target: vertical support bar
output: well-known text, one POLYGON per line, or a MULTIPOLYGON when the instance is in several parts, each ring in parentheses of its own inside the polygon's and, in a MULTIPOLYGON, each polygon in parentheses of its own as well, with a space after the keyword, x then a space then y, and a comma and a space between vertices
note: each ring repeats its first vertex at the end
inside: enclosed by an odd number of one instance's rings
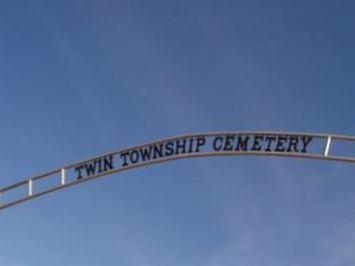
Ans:
POLYGON ((2 193, 0 191, 0 208, 2 204, 2 193))
POLYGON ((33 194, 33 181, 34 180, 30 179, 28 181, 28 196, 32 196, 33 194))
POLYGON ((328 156, 330 150, 331 140, 331 136, 328 136, 326 146, 324 152, 324 156, 328 156))
POLYGON ((66 181, 66 170, 67 169, 63 168, 61 170, 61 185, 65 185, 66 181))

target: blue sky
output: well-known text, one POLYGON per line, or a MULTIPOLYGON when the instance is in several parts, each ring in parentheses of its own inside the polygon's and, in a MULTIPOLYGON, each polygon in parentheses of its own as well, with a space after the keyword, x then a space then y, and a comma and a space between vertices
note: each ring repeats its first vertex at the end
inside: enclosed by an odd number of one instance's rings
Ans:
MULTIPOLYGON (((355 1, 127 1, 22 1, 4 0, 0 6, 0 148, 0 185, 4 186, 40 173, 102 152, 164 137, 194 132, 234 130, 277 130, 336 133, 354 135, 355 1)), ((117 174, 49 195, 0 212, 0 266, 76 266, 80 265, 175 266, 260 266, 308 265, 317 266, 348 266, 355 264, 355 167, 349 164, 278 158, 234 157, 177 161, 117 174)))

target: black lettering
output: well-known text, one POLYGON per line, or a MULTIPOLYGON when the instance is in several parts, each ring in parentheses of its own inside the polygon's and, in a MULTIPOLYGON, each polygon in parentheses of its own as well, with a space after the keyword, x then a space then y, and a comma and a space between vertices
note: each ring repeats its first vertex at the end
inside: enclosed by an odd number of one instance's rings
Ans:
POLYGON ((297 136, 290 136, 289 141, 289 143, 288 147, 287 152, 298 152, 298 151, 297 147, 298 143, 299 140, 297 136))
POLYGON ((235 139, 235 137, 233 136, 226 136, 225 138, 224 149, 225 151, 229 151, 233 150, 233 142, 235 139))
POLYGON ((154 145, 154 150, 153 159, 159 158, 163 157, 163 144, 161 143, 162 144, 154 145))
POLYGON ((303 136, 302 139, 303 149, 300 151, 303 153, 307 153, 307 147, 312 140, 313 138, 309 136, 303 136))
POLYGON ((176 140, 175 144, 176 142, 176 145, 175 154, 179 154, 180 153, 179 151, 181 148, 182 150, 181 154, 182 153, 186 153, 186 139, 181 140, 177 139, 179 140, 176 140), (179 142, 182 141, 182 143, 179 142))
POLYGON ((142 161, 150 160, 152 150, 152 146, 148 146, 150 147, 144 147, 139 149, 140 154, 142 161))
POLYGON ((237 145, 235 150, 237 151, 244 150, 242 151, 247 151, 248 149, 249 136, 246 136, 243 140, 243 136, 238 136, 238 140, 237 145))
POLYGON ((113 162, 113 155, 108 155, 110 156, 106 156, 104 159, 104 171, 106 171, 114 169, 113 162))
POLYGON ((88 163, 85 164, 85 168, 87 175, 87 176, 91 176, 91 175, 95 174, 96 170, 96 166, 98 162, 98 161, 95 160, 94 162, 88 163))
POLYGON ((77 173, 77 178, 76 179, 78 180, 83 178, 81 171, 84 167, 85 166, 82 165, 75 167, 74 171, 75 170, 78 174, 77 173))
POLYGON ((165 146, 166 151, 165 152, 165 156, 170 156, 174 154, 174 143, 170 141, 166 143, 165 146))
POLYGON ((101 173, 103 171, 102 166, 102 162, 103 164, 102 158, 98 158, 100 159, 97 159, 98 169, 98 173, 101 173))
POLYGON ((129 154, 129 152, 122 152, 120 155, 121 159, 123 159, 123 162, 122 167, 124 167, 128 165, 127 161, 127 157, 129 154))
POLYGON ((204 145, 205 145, 206 141, 205 137, 197 137, 197 143, 195 151, 196 153, 199 152, 200 152, 200 148, 204 145))
POLYGON ((272 143, 273 142, 277 139, 276 138, 275 136, 267 136, 266 138, 265 136, 265 140, 267 143, 267 149, 266 147, 265 151, 269 152, 271 151, 271 147, 272 143))
POLYGON ((213 149, 216 151, 220 151, 222 149, 223 137, 215 137, 214 141, 213 142, 213 149), (217 143, 220 142, 220 144, 217 143))
POLYGON ((277 144, 275 150, 277 152, 284 152, 286 148, 284 145, 287 140, 287 137, 285 136, 279 136, 277 142, 277 144))
POLYGON ((195 139, 191 138, 189 140, 189 146, 188 153, 192 153, 193 151, 193 144, 194 140, 195 139))
POLYGON ((137 163, 139 159, 139 155, 138 151, 134 150, 132 151, 131 151, 129 156, 130 158, 130 160, 132 163, 133 164, 137 163))
POLYGON ((260 143, 264 138, 264 136, 260 135, 255 135, 254 138, 254 143, 251 150, 256 151, 260 151, 262 147, 261 148, 261 143, 260 143))

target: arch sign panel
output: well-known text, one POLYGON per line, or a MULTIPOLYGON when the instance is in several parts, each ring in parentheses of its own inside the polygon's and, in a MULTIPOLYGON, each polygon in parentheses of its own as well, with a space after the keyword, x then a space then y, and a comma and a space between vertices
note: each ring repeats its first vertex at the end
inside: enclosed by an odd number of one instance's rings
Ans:
POLYGON ((76 163, 65 166, 54 170, 22 181, 0 189, 0 210, 54 191, 110 174, 134 168, 162 162, 185 158, 214 156, 245 155, 286 156, 286 157, 316 159, 355 163, 355 136, 349 136, 329 134, 319 134, 284 132, 220 132, 216 133, 205 133, 179 136, 161 140, 107 153, 76 163))

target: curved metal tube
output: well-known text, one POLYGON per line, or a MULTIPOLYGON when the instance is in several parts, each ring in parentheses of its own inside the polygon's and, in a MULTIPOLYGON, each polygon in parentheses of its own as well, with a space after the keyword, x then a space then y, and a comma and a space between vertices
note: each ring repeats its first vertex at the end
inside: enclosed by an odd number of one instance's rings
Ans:
POLYGON ((0 189, 0 210, 55 191, 114 173, 136 168, 164 162, 186 158, 217 156, 246 155, 281 156, 296 158, 315 159, 355 163, 355 156, 331 155, 331 146, 339 140, 353 145, 353 154, 355 154, 355 136, 350 136, 330 134, 322 134, 287 132, 256 131, 258 132, 216 132, 184 135, 160 140, 106 153, 41 174, 5 187, 0 189), (36 182, 54 177, 58 179, 58 184, 38 191, 34 190, 36 182), (2 201, 3 197, 15 190, 23 187, 27 188, 28 193, 20 197, 2 201), (313 142, 319 142, 312 147, 313 142))

